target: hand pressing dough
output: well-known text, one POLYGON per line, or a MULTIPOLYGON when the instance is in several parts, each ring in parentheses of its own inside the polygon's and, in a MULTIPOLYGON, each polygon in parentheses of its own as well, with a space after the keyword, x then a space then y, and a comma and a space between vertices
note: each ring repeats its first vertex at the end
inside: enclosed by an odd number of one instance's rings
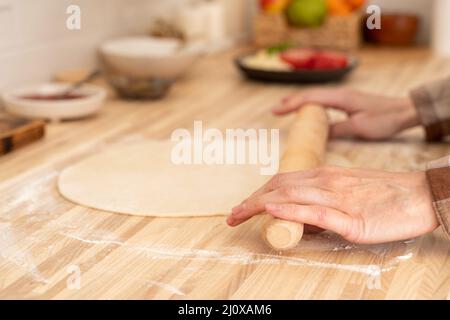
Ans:
POLYGON ((238 204, 270 178, 260 174, 260 167, 255 165, 176 165, 172 163, 170 156, 172 145, 172 141, 148 141, 148 142, 116 146, 108 150, 92 156, 64 170, 59 177, 58 186, 60 193, 69 200, 81 205, 97 209, 118 213, 147 216, 171 217, 228 215, 233 206, 238 204))

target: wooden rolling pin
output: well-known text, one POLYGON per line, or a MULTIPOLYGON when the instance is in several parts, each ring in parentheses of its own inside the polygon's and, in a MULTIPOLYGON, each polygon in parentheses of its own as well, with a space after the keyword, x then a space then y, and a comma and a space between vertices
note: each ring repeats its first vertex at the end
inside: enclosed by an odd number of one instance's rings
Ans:
MULTIPOLYGON (((315 104, 309 104, 300 108, 296 115, 296 119, 290 130, 286 149, 280 162, 279 172, 287 172, 311 169, 321 164, 325 153, 328 136, 329 125, 327 115, 323 107, 315 104)), ((270 215, 263 228, 263 238, 273 249, 280 250, 286 250, 294 248, 302 238, 303 232, 303 224, 274 218, 270 215)))

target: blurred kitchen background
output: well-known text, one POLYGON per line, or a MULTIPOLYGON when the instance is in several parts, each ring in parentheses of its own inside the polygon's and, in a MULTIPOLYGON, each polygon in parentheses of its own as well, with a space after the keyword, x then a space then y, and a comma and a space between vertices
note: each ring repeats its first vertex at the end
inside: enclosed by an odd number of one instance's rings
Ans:
MULTIPOLYGON (((156 18, 173 18, 180 7, 192 2, 187 0, 38 0, 0 0, 0 88, 8 85, 25 81, 35 81, 47 78, 56 71, 69 67, 88 67, 93 65, 97 59, 96 50, 101 42, 110 38, 132 34, 147 34, 156 18), (80 5, 82 20, 81 30, 69 30, 65 27, 68 16, 65 9, 72 4, 80 5)), ((224 29, 226 38, 230 40, 242 39, 248 36, 250 28, 250 6, 252 1, 234 0, 219 0, 225 13, 224 29)))
MULTIPOLYGON (((47 79, 55 72, 65 68, 92 67, 97 61, 96 50, 101 42, 110 38, 131 34, 147 34, 156 19, 177 20, 179 12, 182 8, 203 1, 180 0, 27 0, 0 0, 0 88, 18 83, 38 81, 47 79), (81 30, 68 30, 65 26, 67 17, 66 8, 72 4, 80 5, 82 20, 81 30)), ((259 11, 257 0, 214 0, 202 2, 217 2, 223 9, 223 38, 219 39, 218 48, 251 39, 253 27, 253 18, 259 11)), ((433 2, 450 2, 445 0, 370 0, 365 5, 378 4, 384 11, 417 15, 420 20, 416 43, 420 45, 429 45, 432 41, 433 2)))

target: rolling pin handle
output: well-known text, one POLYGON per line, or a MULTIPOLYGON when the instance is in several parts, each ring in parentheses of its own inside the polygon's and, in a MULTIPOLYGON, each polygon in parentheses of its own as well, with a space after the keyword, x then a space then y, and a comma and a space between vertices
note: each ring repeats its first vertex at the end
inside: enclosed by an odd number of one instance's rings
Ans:
MULTIPOLYGON (((320 165, 323 156, 325 152, 328 135, 329 125, 327 115, 325 110, 322 106, 315 104, 309 104, 301 107, 297 113, 296 119, 290 130, 287 147, 280 164, 280 172, 290 172, 298 170, 306 170, 314 168, 320 165)), ((304 226, 300 223, 278 219, 268 216, 268 222, 264 224, 262 235, 263 238, 269 246, 276 250, 288 250, 294 248, 302 238, 304 226)))
POLYGON ((301 239, 303 235, 303 224, 283 220, 271 217, 267 223, 266 222, 265 231, 263 234, 264 239, 268 245, 277 250, 289 250, 294 248, 298 244, 301 239))

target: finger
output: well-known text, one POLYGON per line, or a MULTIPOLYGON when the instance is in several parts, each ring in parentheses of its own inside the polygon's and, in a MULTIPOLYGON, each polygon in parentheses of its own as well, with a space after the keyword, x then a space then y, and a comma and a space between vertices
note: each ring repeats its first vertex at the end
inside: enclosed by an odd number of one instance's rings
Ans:
POLYGON ((338 210, 322 206, 313 206, 290 204, 266 204, 266 210, 267 212, 277 218, 290 221, 313 225, 339 234, 345 238, 349 234, 348 230, 350 230, 352 223, 352 218, 338 210))
POLYGON ((299 94, 296 94, 282 99, 281 103, 273 108, 272 112, 277 115, 281 115, 289 113, 298 109, 302 106, 305 102, 303 98, 303 95, 299 94))
POLYGON ((272 177, 268 182, 255 192, 252 195, 270 192, 274 190, 285 186, 294 185, 308 187, 313 187, 333 191, 334 188, 331 188, 329 183, 344 176, 350 176, 353 169, 350 169, 337 166, 322 166, 312 169, 278 174, 272 177))
POLYGON ((311 90, 285 98, 281 103, 281 104, 272 109, 273 114, 282 115, 296 110, 306 103, 316 103, 328 108, 334 108, 345 112, 349 114, 353 113, 357 111, 352 103, 352 91, 340 88, 338 89, 315 89, 311 90))
MULTIPOLYGON (((344 169, 337 167, 332 167, 328 166, 314 169, 301 171, 277 174, 270 180, 238 205, 232 208, 232 213, 227 221, 229 225, 239 224, 250 218, 252 216, 246 217, 244 211, 244 203, 248 201, 251 198, 256 198, 280 188, 289 186, 308 187, 320 189, 325 193, 327 191, 338 194, 341 188, 343 183, 338 183, 349 169, 344 169), (242 214, 245 217, 241 220, 235 218, 242 214)), ((338 209, 343 209, 345 204, 339 199, 338 203, 325 202, 327 205, 334 206, 338 209)), ((301 201, 301 199, 296 200, 301 201)))
POLYGON ((270 192, 284 185, 293 184, 299 184, 306 183, 305 180, 310 179, 316 177, 320 173, 320 169, 312 169, 310 170, 303 170, 291 172, 284 173, 280 173, 274 176, 266 183, 252 194, 251 196, 258 195, 265 193, 270 192))
POLYGON ((333 138, 341 138, 345 137, 347 138, 355 136, 355 130, 352 124, 349 120, 339 122, 331 125, 330 130, 330 137, 333 138))
POLYGON ((249 219, 255 215, 259 214, 265 211, 266 204, 273 203, 277 203, 281 204, 286 203, 291 203, 326 206, 334 208, 338 208, 341 202, 339 195, 322 189, 293 185, 295 186, 285 186, 277 189, 271 192, 260 195, 253 196, 247 199, 240 207, 232 213, 234 224, 237 225, 249 219))
MULTIPOLYGON (((339 167, 327 166, 323 167, 319 167, 314 169, 298 171, 295 172, 281 173, 274 176, 266 183, 238 205, 233 208, 233 210, 238 208, 242 204, 249 198, 271 192, 279 188, 290 185, 295 186, 314 187, 330 191, 334 191, 334 186, 329 182, 336 177, 340 177, 345 175, 346 171, 339 167)), ((347 170, 351 169, 343 169, 347 170)))
POLYGON ((233 208, 231 213, 227 220, 228 225, 233 226, 237 226, 248 220, 254 216, 264 212, 265 208, 265 203, 281 203, 282 199, 274 192, 267 193, 260 196, 254 196, 247 199, 237 207, 233 208))
POLYGON ((232 208, 232 211, 230 215, 227 219, 227 223, 231 226, 236 226, 249 219, 251 217, 247 217, 244 219, 238 219, 234 217, 238 217, 245 208, 244 203, 250 198, 259 197, 263 195, 271 192, 279 188, 284 185, 292 185, 300 183, 305 186, 320 185, 320 181, 315 182, 315 177, 320 173, 320 169, 314 169, 312 170, 307 170, 295 172, 277 174, 261 187, 251 195, 245 199, 239 204, 232 208))

